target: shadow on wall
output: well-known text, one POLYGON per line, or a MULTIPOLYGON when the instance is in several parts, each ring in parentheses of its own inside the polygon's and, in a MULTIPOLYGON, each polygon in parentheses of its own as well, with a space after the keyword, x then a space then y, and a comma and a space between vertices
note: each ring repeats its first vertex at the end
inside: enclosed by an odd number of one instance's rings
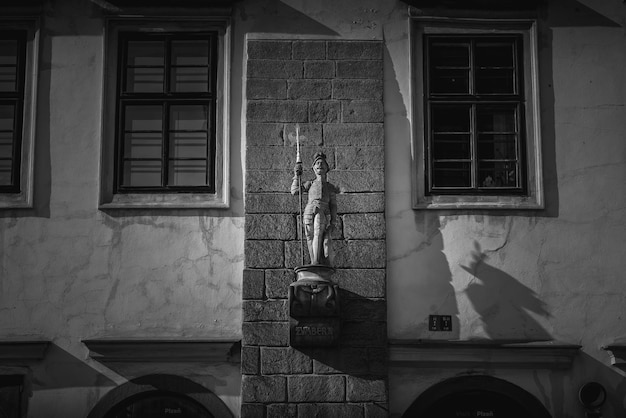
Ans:
POLYGON ((263 2, 259 2, 259 9, 252 10, 252 2, 248 2, 244 7, 240 6, 238 11, 240 19, 245 22, 249 19, 253 19, 255 14, 261 14, 268 19, 258 19, 253 22, 250 32, 261 33, 309 34, 338 36, 338 33, 301 12, 291 7, 279 0, 267 0, 263 2), (248 17, 248 12, 252 15, 248 17), (275 24, 279 21, 280 25, 275 24), (273 16, 274 19, 268 18, 273 16))
POLYGON ((553 339, 551 334, 536 320, 528 313, 531 312, 546 319, 551 316, 544 302, 539 299, 534 291, 521 283, 507 273, 484 262, 487 255, 482 251, 479 243, 475 241, 470 266, 460 266, 476 278, 465 288, 465 293, 484 324, 484 331, 490 339, 503 340, 545 341, 553 339))
POLYGON ((340 339, 339 348, 308 348, 300 347, 296 349, 313 359, 313 372, 319 374, 343 373, 359 377, 366 380, 376 380, 385 379, 387 374, 386 329, 386 303, 384 299, 372 298, 367 298, 340 288, 341 312, 340 339))

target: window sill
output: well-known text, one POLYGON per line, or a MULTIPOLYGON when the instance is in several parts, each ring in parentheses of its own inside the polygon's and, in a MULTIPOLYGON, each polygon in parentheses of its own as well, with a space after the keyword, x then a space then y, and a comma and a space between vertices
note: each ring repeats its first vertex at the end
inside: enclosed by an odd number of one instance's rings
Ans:
POLYGON ((7 209, 28 209, 33 207, 33 203, 31 194, 22 192, 23 193, 12 193, 0 194, 0 210, 7 209))
POLYGON ((527 342, 511 342, 491 340, 487 341, 477 341, 459 340, 455 341, 439 340, 391 340, 390 345, 390 360, 393 364, 423 368, 443 367, 450 368, 485 367, 492 367, 558 369, 565 369, 570 367, 580 350, 580 345, 570 344, 557 341, 527 342))
POLYGON ((127 194, 118 194, 114 195, 109 199, 100 203, 99 208, 103 210, 110 209, 225 209, 229 207, 229 202, 227 196, 221 196, 217 194, 205 194, 201 193, 185 194, 162 194, 154 193, 146 194, 131 193, 127 194))
POLYGON ((542 200, 535 197, 521 196, 483 196, 442 195, 438 196, 421 196, 414 201, 413 209, 441 210, 458 209, 479 210, 494 209, 536 210, 544 209, 544 204, 542 200))

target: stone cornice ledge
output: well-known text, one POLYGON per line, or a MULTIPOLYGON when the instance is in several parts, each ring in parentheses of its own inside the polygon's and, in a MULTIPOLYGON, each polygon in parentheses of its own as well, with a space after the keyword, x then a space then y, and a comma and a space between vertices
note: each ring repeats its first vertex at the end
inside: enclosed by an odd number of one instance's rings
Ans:
POLYGON ((89 350, 89 357, 102 363, 113 362, 240 362, 240 340, 223 339, 207 340, 180 340, 120 339, 105 338, 85 340, 82 341, 89 350))
POLYGON ((0 341, 0 363, 4 364, 8 363, 12 364, 17 363, 26 363, 39 361, 43 359, 47 348, 50 344, 50 341, 40 340, 10 340, 6 341, 0 341))
POLYGON ((615 367, 620 369, 626 372, 626 341, 620 340, 608 345, 602 347, 602 349, 608 352, 611 360, 611 364, 615 367))
POLYGON ((470 367, 540 368, 547 369, 563 369, 569 368, 582 346, 555 341, 525 342, 514 342, 490 340, 457 340, 453 341, 443 340, 390 340, 389 353, 391 363, 401 366, 408 366, 424 368, 431 367, 463 368, 470 367))

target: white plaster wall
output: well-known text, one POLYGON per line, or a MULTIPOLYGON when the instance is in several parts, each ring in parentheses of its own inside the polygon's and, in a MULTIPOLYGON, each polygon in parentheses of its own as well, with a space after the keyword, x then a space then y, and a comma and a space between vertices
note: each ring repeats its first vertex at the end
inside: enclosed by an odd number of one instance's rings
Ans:
MULTIPOLYGON (((539 56, 546 209, 542 211, 416 211, 411 209, 411 167, 407 155, 411 154, 410 77, 407 72, 409 47, 406 27, 389 22, 384 28, 389 58, 385 68, 387 238, 388 262, 387 270, 389 337, 393 339, 554 339, 583 346, 572 368, 563 374, 535 371, 533 382, 511 371, 472 370, 506 378, 534 394, 558 417, 584 416, 575 394, 582 384, 595 379, 607 387, 610 394, 603 416, 619 417, 624 413, 623 373, 610 365, 608 354, 600 347, 626 335, 623 312, 626 290, 623 283, 626 255, 623 236, 626 231, 626 161, 625 74, 624 8, 621 2, 592 1, 566 2, 555 0, 540 17, 539 56), (453 315, 453 332, 429 332, 427 322, 429 313, 453 315)), ((468 370, 432 370, 392 368, 390 375, 390 415, 399 417, 417 395, 433 383, 468 370)))
MULTIPOLYGON (((84 417, 105 392, 128 378, 88 358, 88 352, 80 340, 97 338, 194 339, 224 339, 237 340, 241 338, 241 279, 243 268, 243 186, 240 156, 241 119, 232 118, 231 208, 227 210, 140 210, 103 212, 98 209, 99 165, 101 141, 104 23, 99 3, 79 0, 57 0, 47 4, 42 20, 36 133, 35 210, 0 212, 0 338, 7 340, 43 339, 53 341, 44 361, 32 367, 32 384, 27 390, 30 417, 84 417)), ((194 371, 237 414, 239 407, 240 365, 224 363, 204 366, 194 371)), ((242 100, 236 98, 231 102, 238 112, 242 100)), ((233 63, 241 66, 241 57, 233 63)), ((240 86, 233 91, 240 95, 240 86)))

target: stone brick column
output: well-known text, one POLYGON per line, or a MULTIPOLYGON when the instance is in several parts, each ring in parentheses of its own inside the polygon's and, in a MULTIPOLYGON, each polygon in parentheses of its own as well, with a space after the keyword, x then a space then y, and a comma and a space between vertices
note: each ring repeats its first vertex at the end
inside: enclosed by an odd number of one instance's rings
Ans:
POLYGON ((387 399, 385 266, 383 88, 383 43, 376 41, 250 40, 247 45, 247 120, 245 269, 243 280, 242 417, 372 417, 387 416, 387 399), (289 193, 295 161, 295 123, 299 123, 305 180, 314 178, 310 169, 313 154, 321 149, 326 153, 331 169, 327 179, 339 187, 338 204, 339 219, 333 242, 336 255, 333 265, 337 270, 332 279, 341 287, 342 313, 340 346, 332 348, 289 348, 288 286, 295 280, 294 266, 302 265, 298 226, 298 197, 289 193))

